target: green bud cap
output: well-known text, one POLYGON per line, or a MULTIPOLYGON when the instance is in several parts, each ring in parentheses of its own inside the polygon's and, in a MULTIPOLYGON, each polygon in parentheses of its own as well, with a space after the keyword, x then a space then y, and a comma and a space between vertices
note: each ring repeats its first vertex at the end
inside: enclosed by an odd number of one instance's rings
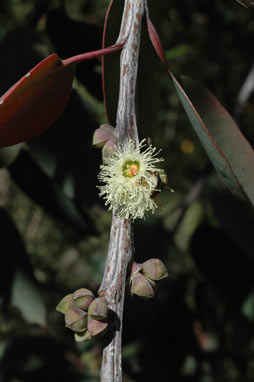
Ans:
POLYGON ((75 303, 76 306, 83 310, 87 310, 90 304, 95 297, 91 291, 85 288, 83 288, 76 290, 73 294, 73 299, 75 303))
POLYGON ((64 315, 66 311, 71 303, 73 303, 73 301, 72 294, 69 294, 63 298, 59 303, 56 308, 57 311, 63 313, 64 315))
POLYGON ((155 295, 153 282, 145 278, 141 273, 137 273, 132 277, 131 286, 131 294, 134 294, 140 297, 147 298, 151 298, 155 295))
POLYGON ((76 332, 80 332, 84 331, 87 327, 87 323, 88 317, 87 312, 85 312, 79 308, 74 305, 74 302, 72 305, 71 303, 65 313, 65 319, 66 327, 67 327, 76 332))
POLYGON ((92 337, 88 330, 85 330, 85 331, 78 333, 74 333, 74 337, 76 342, 82 342, 92 340, 92 337))
POLYGON ((106 299, 103 297, 99 297, 95 299, 94 299, 89 306, 88 311, 89 316, 94 319, 97 320, 104 320, 107 318, 108 314, 108 307, 106 299))
POLYGON ((152 280, 160 280, 168 276, 168 272, 161 260, 154 258, 148 260, 142 264, 142 272, 144 276, 152 280))
POLYGON ((108 328, 108 322, 104 321, 99 321, 89 317, 88 322, 88 330, 90 334, 93 338, 96 337, 102 336, 107 330, 108 328))

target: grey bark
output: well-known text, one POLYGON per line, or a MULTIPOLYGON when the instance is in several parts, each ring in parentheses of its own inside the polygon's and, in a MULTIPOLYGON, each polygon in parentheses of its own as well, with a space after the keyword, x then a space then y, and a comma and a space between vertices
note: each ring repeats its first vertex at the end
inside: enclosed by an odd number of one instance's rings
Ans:
MULTIPOLYGON (((122 382, 121 352, 122 322, 126 279, 127 267, 133 256, 134 249, 132 235, 132 225, 131 221, 119 217, 113 212, 109 246, 106 261, 103 279, 98 293, 106 297, 110 311, 110 327, 108 337, 108 342, 103 351, 101 374, 101 382, 122 382)), ((122 143, 128 139, 132 139, 137 146, 139 142, 136 119, 135 103, 136 99, 136 85, 140 39, 141 27, 141 23, 144 12, 145 4, 145 0, 126 0, 125 2, 120 33, 118 41, 126 39, 121 55, 120 68, 120 82, 119 97, 117 115, 117 128, 119 135, 119 142, 122 143)))

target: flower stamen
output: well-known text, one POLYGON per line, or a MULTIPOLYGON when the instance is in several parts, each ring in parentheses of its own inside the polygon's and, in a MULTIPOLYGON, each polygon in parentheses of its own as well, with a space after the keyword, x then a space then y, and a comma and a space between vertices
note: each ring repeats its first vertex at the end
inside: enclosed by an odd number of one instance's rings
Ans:
POLYGON ((109 206, 109 210, 114 210, 116 214, 127 219, 143 218, 149 212, 153 213, 157 205, 151 196, 156 191, 161 191, 157 189, 158 183, 158 174, 161 170, 155 167, 156 163, 163 161, 163 158, 157 158, 156 148, 149 146, 141 153, 141 149, 145 146, 144 139, 137 148, 132 140, 128 140, 124 144, 117 146, 111 157, 105 159, 105 164, 101 165, 101 170, 98 176, 99 180, 105 184, 99 187, 101 196, 106 200, 105 204, 109 206))
POLYGON ((124 163, 123 168, 123 175, 126 177, 132 177, 136 175, 137 175, 138 172, 140 167, 140 163, 137 161, 128 160, 124 163))

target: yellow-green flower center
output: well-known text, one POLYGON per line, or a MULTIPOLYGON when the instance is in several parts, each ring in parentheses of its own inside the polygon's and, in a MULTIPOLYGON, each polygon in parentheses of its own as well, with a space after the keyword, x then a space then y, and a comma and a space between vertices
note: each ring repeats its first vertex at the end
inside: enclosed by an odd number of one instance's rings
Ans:
POLYGON ((128 160, 123 164, 122 169, 123 176, 131 178, 138 174, 140 167, 140 163, 137 161, 128 160))

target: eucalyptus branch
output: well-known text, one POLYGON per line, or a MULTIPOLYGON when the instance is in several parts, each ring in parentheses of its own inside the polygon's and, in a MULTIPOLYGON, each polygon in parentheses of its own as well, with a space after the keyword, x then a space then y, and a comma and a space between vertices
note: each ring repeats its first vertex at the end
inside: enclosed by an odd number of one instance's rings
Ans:
MULTIPOLYGON (((110 311, 110 326, 108 334, 108 343, 103 352, 101 372, 101 382, 122 382, 121 353, 122 323, 125 289, 127 267, 133 255, 134 249, 132 237, 132 225, 131 221, 117 216, 113 213, 110 240, 103 279, 99 290, 99 294, 104 296, 107 300, 110 311)), ((144 0, 126 0, 123 15, 120 34, 120 39, 128 35, 121 54, 120 69, 120 83, 119 98, 117 114, 117 127, 120 143, 124 143, 128 139, 132 139, 138 147, 138 134, 137 130, 135 106, 136 96, 136 85, 140 39, 141 27, 141 22, 144 12, 144 0)))

